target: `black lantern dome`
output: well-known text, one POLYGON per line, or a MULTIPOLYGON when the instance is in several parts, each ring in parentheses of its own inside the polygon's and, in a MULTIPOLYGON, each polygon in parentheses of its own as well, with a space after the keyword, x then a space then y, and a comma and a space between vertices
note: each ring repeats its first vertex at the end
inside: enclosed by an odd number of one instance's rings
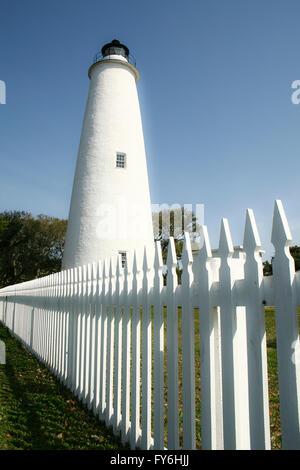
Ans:
POLYGON ((101 50, 103 57, 105 57, 109 55, 120 55, 124 57, 128 60, 129 56, 129 50, 126 46, 122 44, 116 39, 113 40, 113 41, 109 43, 104 45, 101 50))

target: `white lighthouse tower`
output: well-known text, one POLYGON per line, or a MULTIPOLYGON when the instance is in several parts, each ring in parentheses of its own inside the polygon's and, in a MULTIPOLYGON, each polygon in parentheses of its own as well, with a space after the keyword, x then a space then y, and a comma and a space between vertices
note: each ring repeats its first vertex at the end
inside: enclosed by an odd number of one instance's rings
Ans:
POLYGON ((139 78, 139 74, 131 57, 128 48, 116 39, 102 47, 101 53, 97 54, 93 64, 89 69, 90 86, 81 135, 71 200, 63 261, 63 270, 112 257, 121 254, 123 262, 130 251, 131 255, 134 249, 142 253, 145 246, 153 247, 153 234, 150 196, 142 124, 136 84, 139 78))

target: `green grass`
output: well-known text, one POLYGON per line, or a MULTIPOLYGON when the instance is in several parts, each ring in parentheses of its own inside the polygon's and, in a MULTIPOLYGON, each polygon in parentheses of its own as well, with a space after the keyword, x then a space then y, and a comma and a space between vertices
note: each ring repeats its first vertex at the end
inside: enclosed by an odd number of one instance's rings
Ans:
POLYGON ((266 330, 267 349, 268 371, 269 399, 270 422, 271 436, 271 443, 272 449, 281 449, 281 439, 280 416, 279 394, 277 362, 276 339, 275 316, 274 308, 265 308, 266 330))
POLYGON ((69 390, 58 381, 47 369, 14 338, 4 326, 0 325, 0 339, 5 342, 6 350, 6 365, 0 365, 0 450, 79 450, 124 449, 119 440, 85 407, 75 398, 69 390))

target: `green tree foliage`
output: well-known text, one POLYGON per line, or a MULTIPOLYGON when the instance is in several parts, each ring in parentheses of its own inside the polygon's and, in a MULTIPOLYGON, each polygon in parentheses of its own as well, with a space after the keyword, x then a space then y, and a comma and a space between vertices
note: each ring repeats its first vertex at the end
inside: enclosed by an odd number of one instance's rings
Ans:
POLYGON ((22 282, 47 275, 60 270, 63 252, 64 242, 67 225, 67 221, 43 215, 38 215, 35 219, 30 213, 22 211, 14 211, 0 213, 0 287, 22 282))
POLYGON ((290 252, 293 257, 295 261, 295 267, 296 271, 300 270, 300 246, 295 245, 295 246, 290 247, 290 252))
MULTIPOLYGON (((290 247, 290 253, 294 259, 295 263, 295 269, 296 271, 300 270, 300 246, 295 245, 290 247)), ((264 274, 265 276, 272 275, 272 262, 274 257, 272 257, 271 262, 270 264, 268 261, 263 262, 263 263, 264 269, 263 267, 264 274)))

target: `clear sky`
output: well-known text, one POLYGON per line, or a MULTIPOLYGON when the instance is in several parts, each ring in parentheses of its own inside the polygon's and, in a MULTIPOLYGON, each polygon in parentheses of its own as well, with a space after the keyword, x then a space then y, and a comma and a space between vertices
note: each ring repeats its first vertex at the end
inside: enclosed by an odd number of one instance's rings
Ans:
POLYGON ((89 85, 87 72, 95 53, 115 37, 127 45, 136 59, 141 78, 138 87, 143 123, 152 203, 204 204, 206 224, 214 247, 218 244, 221 217, 228 217, 234 245, 242 244, 246 208, 254 210, 263 245, 269 255, 273 254, 270 240, 274 199, 282 199, 293 236, 293 244, 300 244, 300 106, 292 103, 292 82, 300 79, 300 4, 299 0, 153 0, 1 0, 0 11, 0 79, 6 83, 6 105, 0 105, 0 151, 1 165, 0 210, 24 210, 67 219, 83 116, 89 85))

